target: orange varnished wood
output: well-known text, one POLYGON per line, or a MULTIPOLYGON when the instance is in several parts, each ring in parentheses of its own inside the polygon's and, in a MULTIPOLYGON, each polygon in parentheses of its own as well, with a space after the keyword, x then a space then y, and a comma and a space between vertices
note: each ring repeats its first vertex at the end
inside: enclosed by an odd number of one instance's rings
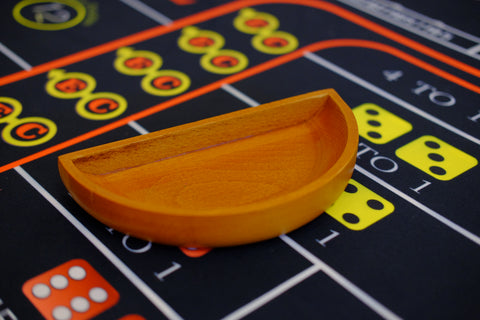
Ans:
POLYGON ((346 185, 353 171, 358 141, 356 122, 350 109, 332 88, 298 96, 208 119, 64 155, 59 158, 59 169, 63 182, 74 198, 85 210, 107 225, 137 237, 166 244, 193 247, 209 247, 237 245, 271 238, 295 229, 315 218, 336 200, 346 185))

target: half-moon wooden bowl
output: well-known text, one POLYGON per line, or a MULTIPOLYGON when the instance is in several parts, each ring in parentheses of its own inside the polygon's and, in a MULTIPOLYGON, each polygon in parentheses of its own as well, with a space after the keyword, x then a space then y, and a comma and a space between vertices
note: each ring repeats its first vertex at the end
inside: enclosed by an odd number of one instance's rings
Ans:
POLYGON ((59 157, 59 171, 64 184, 75 200, 90 214, 108 226, 139 238, 170 245, 194 247, 212 247, 236 245, 268 239, 291 231, 314 219, 333 203, 344 189, 353 172, 358 142, 358 132, 355 119, 350 109, 334 90, 326 89, 266 104, 136 137, 66 154, 59 157))

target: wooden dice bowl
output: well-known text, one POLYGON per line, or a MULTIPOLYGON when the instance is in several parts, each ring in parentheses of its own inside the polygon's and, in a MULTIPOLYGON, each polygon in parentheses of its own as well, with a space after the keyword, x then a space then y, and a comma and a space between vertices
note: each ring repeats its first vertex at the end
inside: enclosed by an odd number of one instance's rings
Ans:
POLYGON ((350 109, 333 89, 326 89, 155 132, 59 156, 59 171, 64 184, 75 200, 88 212, 107 226, 139 238, 170 245, 194 247, 212 247, 244 244, 271 238, 291 231, 314 219, 334 202, 346 186, 352 174, 356 156, 358 137, 356 122, 350 109))

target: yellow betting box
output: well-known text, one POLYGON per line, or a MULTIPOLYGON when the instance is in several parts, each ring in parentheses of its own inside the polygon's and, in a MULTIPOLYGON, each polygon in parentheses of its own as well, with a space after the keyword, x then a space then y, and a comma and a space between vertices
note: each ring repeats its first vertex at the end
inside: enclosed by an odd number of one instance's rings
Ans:
POLYGON ((478 161, 473 157, 443 141, 433 136, 426 135, 419 138, 396 150, 396 155, 401 159, 430 175, 437 179, 445 181, 450 180, 454 178, 477 165, 478 161))
POLYGON ((378 144, 385 144, 407 133, 412 130, 412 125, 408 122, 401 118, 373 103, 365 103, 353 109, 353 112, 357 121, 359 129, 359 135, 373 143, 378 144))
POLYGON ((345 190, 333 205, 326 210, 327 215, 328 214, 348 228, 352 230, 362 230, 370 226, 390 214, 394 211, 394 206, 393 204, 359 183, 352 179, 351 179, 345 190))

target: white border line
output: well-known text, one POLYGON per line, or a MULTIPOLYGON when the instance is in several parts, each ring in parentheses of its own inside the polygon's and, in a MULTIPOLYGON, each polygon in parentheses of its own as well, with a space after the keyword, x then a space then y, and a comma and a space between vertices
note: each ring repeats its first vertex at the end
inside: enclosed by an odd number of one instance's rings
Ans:
POLYGON ((251 107, 255 107, 261 104, 245 94, 232 86, 229 84, 223 84, 221 87, 222 89, 238 99, 245 103, 251 107))
POLYGON ((158 23, 162 25, 168 25, 172 23, 173 21, 169 18, 163 14, 149 6, 138 0, 119 0, 122 2, 127 5, 146 16, 158 23))
POLYGON ((443 216, 409 196, 401 191, 380 178, 369 172, 363 168, 358 165, 355 165, 355 169, 359 172, 382 186, 405 200, 426 213, 432 217, 445 225, 451 229, 462 235, 476 244, 480 246, 480 237, 476 235, 443 216))
POLYGON ((151 301, 153 305, 169 319, 178 320, 183 318, 174 310, 159 296, 142 280, 119 258, 109 249, 89 230, 77 219, 60 203, 29 174, 22 168, 19 166, 13 169, 23 178, 38 192, 56 209, 88 240, 134 285, 138 290, 142 292, 147 299, 151 301))
POLYGON ((321 270, 319 265, 314 264, 308 268, 297 274, 279 285, 275 287, 238 309, 221 319, 224 320, 235 320, 240 319, 259 309, 260 308, 295 286, 311 276, 321 270))
POLYGON ((402 319, 371 296, 358 287, 339 273, 303 247, 287 235, 281 235, 280 238, 282 240, 293 249, 308 260, 321 268, 324 273, 371 309, 383 318, 390 320, 397 320, 402 319))
POLYGON ((480 53, 480 44, 478 44, 474 46, 469 48, 467 51, 466 49, 467 53, 467 54, 472 55, 470 56, 476 55, 480 53))
MULTIPOLYGON (((336 0, 344 3, 363 2, 362 5, 366 2, 370 2, 381 5, 381 6, 393 8, 395 10, 404 14, 408 14, 416 19, 421 20, 426 20, 429 24, 439 28, 442 28, 447 31, 455 34, 465 38, 474 42, 480 42, 480 37, 474 35, 454 27, 446 24, 439 20, 410 9, 399 2, 396 2, 388 0, 336 0)), ((366 10, 369 10, 369 8, 362 8, 366 10)))
POLYGON ((304 57, 313 62, 345 78, 374 93, 412 112, 425 119, 438 125, 439 126, 468 140, 475 143, 480 146, 480 139, 473 136, 441 120, 413 105, 399 98, 363 79, 327 60, 311 52, 305 52, 304 57))
POLYGON ((438 20, 436 20, 405 7, 401 4, 389 1, 363 1, 341 0, 336 0, 348 5, 382 20, 396 26, 449 48, 478 60, 480 60, 480 57, 477 51, 471 49, 476 47, 466 48, 449 41, 436 37, 421 29, 409 25, 393 19, 389 19, 389 17, 369 8, 368 2, 375 5, 390 9, 394 13, 400 14, 420 21, 425 22, 429 25, 447 32, 459 38, 463 38, 475 43, 479 43, 480 39, 477 37, 464 31, 452 27, 438 20))
POLYGON ((11 60, 14 62, 23 69, 27 71, 31 69, 33 67, 22 58, 12 51, 2 43, 0 41, 0 52, 1 52, 11 60))
POLYGON ((131 121, 127 123, 129 124, 128 125, 138 133, 142 135, 147 134, 150 132, 138 123, 135 121, 131 121))

